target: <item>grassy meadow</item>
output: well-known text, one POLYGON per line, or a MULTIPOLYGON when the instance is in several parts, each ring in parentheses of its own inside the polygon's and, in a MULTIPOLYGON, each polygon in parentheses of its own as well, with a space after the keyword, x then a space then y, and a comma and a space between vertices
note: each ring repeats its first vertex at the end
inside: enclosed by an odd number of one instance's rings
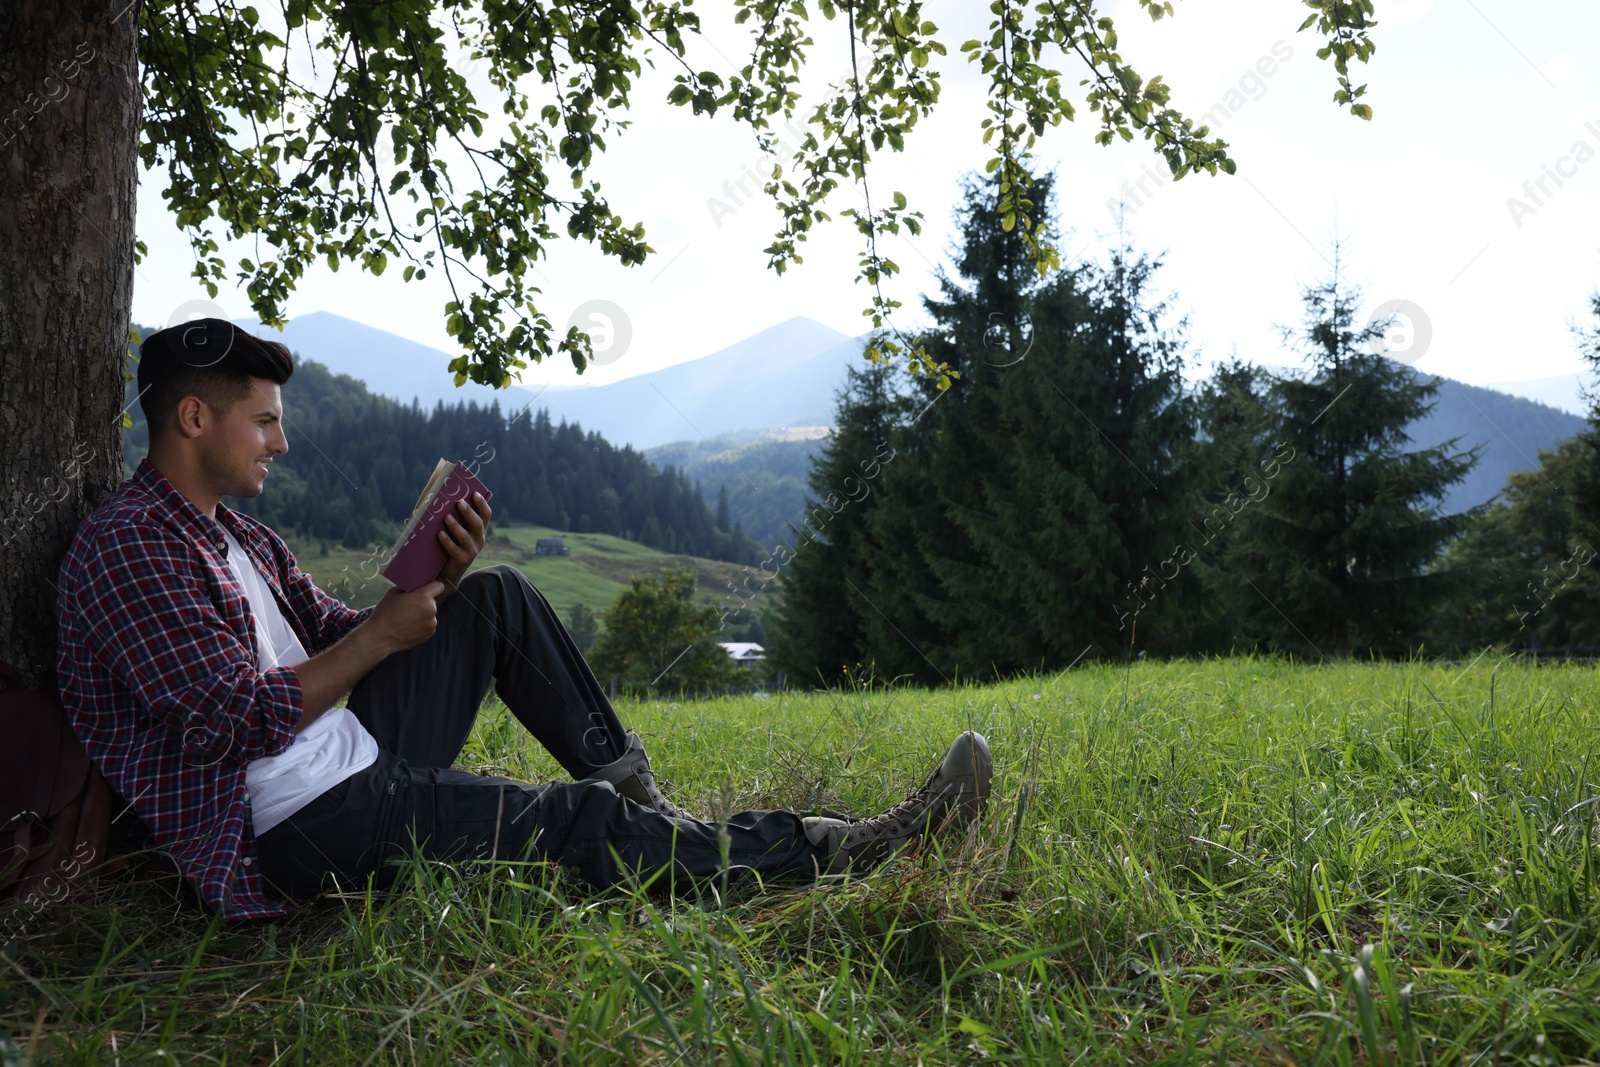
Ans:
MULTIPOLYGON (((1253 659, 1098 666, 996 686, 892 690, 852 679, 837 693, 619 705, 624 720, 642 731, 674 800, 706 816, 750 806, 840 806, 868 814, 915 789, 954 733, 971 726, 989 737, 997 769, 988 816, 966 838, 823 889, 767 891, 739 883, 673 902, 639 892, 591 893, 550 865, 501 865, 483 874, 414 864, 395 893, 327 899, 285 921, 224 927, 199 914, 166 878, 111 878, 68 900, 0 913, 0 1063, 1122 1064, 1568 1064, 1600 1061, 1600 893, 1597 881, 1596 670, 1497 662, 1492 653, 1474 664, 1309 666, 1253 659)), ((461 765, 536 778, 559 773, 499 706, 489 705, 461 765)))
MULTIPOLYGON (((738 564, 670 553, 612 535, 572 533, 533 525, 507 525, 492 520, 488 542, 471 569, 505 563, 524 571, 565 620, 575 604, 584 603, 599 617, 635 575, 681 566, 695 573, 698 583, 697 603, 719 606, 751 604, 756 614, 767 605, 767 591, 758 581, 754 595, 737 599, 728 592, 729 584, 744 579, 748 572, 738 564), (535 542, 542 537, 560 537, 571 551, 569 556, 535 556, 535 542)), ((287 539, 300 567, 321 587, 357 609, 375 604, 390 585, 377 574, 375 549, 353 549, 331 544, 324 556, 320 543, 291 537, 287 539)))

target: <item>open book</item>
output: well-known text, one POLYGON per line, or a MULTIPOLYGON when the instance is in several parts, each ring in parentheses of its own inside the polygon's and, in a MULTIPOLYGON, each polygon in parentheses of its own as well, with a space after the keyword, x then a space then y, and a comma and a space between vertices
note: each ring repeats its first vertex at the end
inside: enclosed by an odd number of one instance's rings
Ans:
POLYGON ((456 513, 456 501, 469 500, 474 492, 481 493, 486 501, 493 495, 463 463, 440 459, 390 554, 390 560, 381 572, 385 578, 407 593, 437 579, 447 561, 445 550, 438 540, 446 515, 456 513))

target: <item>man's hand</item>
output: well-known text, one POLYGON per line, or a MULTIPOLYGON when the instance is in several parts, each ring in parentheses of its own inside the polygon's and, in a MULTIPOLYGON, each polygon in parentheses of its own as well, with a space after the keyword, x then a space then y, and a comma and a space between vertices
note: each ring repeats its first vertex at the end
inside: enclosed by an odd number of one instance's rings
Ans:
POLYGON ((370 632, 385 655, 413 647, 431 638, 436 630, 438 601, 445 588, 441 581, 437 580, 410 593, 403 592, 397 587, 391 587, 374 608, 372 613, 360 626, 370 632))
POLYGON ((490 506, 481 493, 473 492, 470 505, 466 499, 457 502, 454 514, 448 514, 439 535, 441 544, 447 556, 447 560, 438 580, 444 583, 444 592, 437 597, 441 602, 456 590, 470 565, 485 546, 487 525, 492 515, 490 506))
POLYGON ((391 587, 369 616, 334 645, 294 668, 302 689, 302 715, 296 730, 303 730, 348 692, 375 666, 390 654, 421 644, 434 634, 437 624, 437 599, 444 590, 443 584, 437 580, 408 594, 391 587))

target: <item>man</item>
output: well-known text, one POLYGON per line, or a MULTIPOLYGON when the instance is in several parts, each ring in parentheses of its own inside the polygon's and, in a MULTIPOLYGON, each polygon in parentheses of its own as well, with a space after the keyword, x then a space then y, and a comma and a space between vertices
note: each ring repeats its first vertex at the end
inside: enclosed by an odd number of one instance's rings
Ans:
MULTIPOLYGON (((391 588, 375 607, 355 612, 316 588, 272 529, 221 504, 221 496, 259 496, 275 457, 286 452, 280 389, 294 371, 288 348, 249 335, 220 319, 203 319, 155 333, 141 346, 139 399, 150 429, 150 450, 135 474, 84 520, 60 569, 58 676, 62 701, 89 755, 210 907, 230 918, 271 917, 330 886, 387 885, 393 860, 415 848, 431 860, 533 858, 556 861, 600 888, 634 877, 677 889, 717 874, 724 866, 718 826, 684 816, 659 792, 640 739, 626 731, 551 606, 517 569, 502 566, 466 573, 484 543, 491 510, 479 494, 461 505, 440 536, 448 561, 438 580, 410 594, 391 588), (576 781, 535 785, 451 770, 489 686, 576 781)), ((778 880, 867 868, 938 827, 968 823, 983 809, 992 766, 984 738, 969 732, 959 737, 921 791, 876 818, 861 821, 777 811, 745 811, 726 820, 729 865, 778 880)))

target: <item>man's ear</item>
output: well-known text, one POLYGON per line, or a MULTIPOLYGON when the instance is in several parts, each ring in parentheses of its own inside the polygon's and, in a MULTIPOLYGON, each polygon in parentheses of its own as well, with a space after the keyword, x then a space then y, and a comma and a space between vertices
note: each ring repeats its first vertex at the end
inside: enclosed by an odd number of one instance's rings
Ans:
POLYGON ((210 424, 213 416, 208 406, 196 396, 190 395, 182 398, 177 405, 175 411, 177 429, 180 436, 191 439, 199 437, 210 424))

